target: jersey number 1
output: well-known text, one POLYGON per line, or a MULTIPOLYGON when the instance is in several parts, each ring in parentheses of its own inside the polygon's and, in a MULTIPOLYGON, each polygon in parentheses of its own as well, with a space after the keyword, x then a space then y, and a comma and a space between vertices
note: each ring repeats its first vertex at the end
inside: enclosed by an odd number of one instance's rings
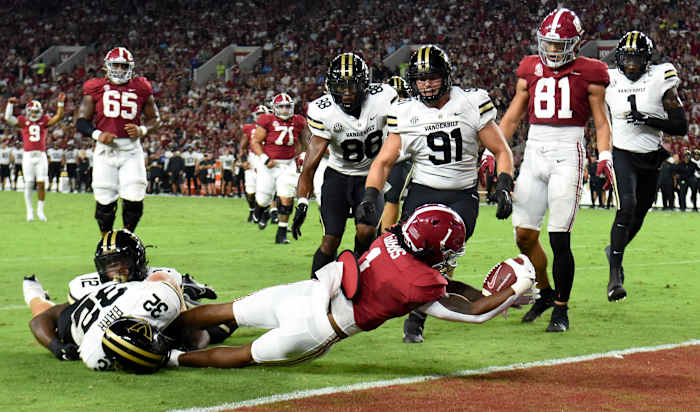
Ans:
POLYGON ((556 113, 558 119, 569 119, 573 117, 573 113, 571 109, 570 98, 570 86, 568 76, 558 79, 550 77, 545 77, 538 80, 535 87, 534 106, 534 113, 537 118, 542 119, 549 119, 554 117, 556 113), (556 86, 560 89, 561 102, 560 109, 556 111, 556 86))

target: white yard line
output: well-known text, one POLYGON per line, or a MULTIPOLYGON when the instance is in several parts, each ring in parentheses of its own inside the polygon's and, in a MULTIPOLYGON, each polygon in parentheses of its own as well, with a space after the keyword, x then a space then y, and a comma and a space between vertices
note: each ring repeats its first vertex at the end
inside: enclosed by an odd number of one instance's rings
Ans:
POLYGON ((443 378, 485 374, 489 373, 527 369, 544 366, 550 366, 580 362, 603 358, 620 358, 631 354, 671 349, 695 345, 700 345, 700 340, 694 339, 677 344, 669 344, 656 346, 633 348, 579 356, 522 363, 517 363, 504 366, 495 366, 478 369, 460 371, 446 375, 432 375, 418 376, 371 382, 367 382, 349 385, 299 391, 268 396, 244 401, 229 403, 207 407, 198 407, 187 409, 173 410, 170 412, 214 412, 223 410, 254 406, 284 401, 306 398, 323 395, 384 387, 396 385, 410 384, 443 378))

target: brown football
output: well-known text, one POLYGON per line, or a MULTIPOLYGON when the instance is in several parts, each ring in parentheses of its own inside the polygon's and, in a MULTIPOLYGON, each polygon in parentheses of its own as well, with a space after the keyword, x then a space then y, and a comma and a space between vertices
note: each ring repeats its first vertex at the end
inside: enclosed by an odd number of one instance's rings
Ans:
MULTIPOLYGON (((482 294, 486 296, 499 292, 513 285, 517 279, 515 272, 512 266, 508 263, 508 260, 501 262, 493 267, 488 273, 483 283, 482 290, 482 294)), ((519 257, 511 259, 519 264, 523 264, 523 260, 519 257)))

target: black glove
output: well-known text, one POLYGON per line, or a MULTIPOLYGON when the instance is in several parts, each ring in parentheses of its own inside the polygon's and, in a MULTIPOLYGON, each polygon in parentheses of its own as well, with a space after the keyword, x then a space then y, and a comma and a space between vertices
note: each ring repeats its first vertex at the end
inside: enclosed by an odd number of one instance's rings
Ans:
POLYGON ((514 185, 512 177, 506 173, 499 173, 498 180, 496 187, 495 195, 497 202, 497 210, 496 217, 499 219, 506 219, 512 214, 512 199, 511 195, 514 185))
POLYGON ((78 346, 72 343, 67 344, 63 343, 55 336, 51 341, 49 346, 49 350, 56 356, 56 358, 62 361, 65 360, 76 360, 80 359, 78 351, 78 346))
POLYGON ((379 217, 375 205, 379 194, 379 190, 373 187, 369 187, 365 189, 365 193, 362 201, 354 212, 356 221, 363 224, 374 226, 378 223, 379 217))
POLYGON ((308 204, 304 203, 297 203, 295 214, 293 218, 292 229, 292 236, 296 241, 301 235, 301 231, 300 229, 305 220, 307 214, 308 208, 308 204))
POLYGON ((627 122, 628 123, 632 123, 635 125, 647 125, 647 123, 649 119, 649 117, 633 109, 629 113, 626 118, 627 122))

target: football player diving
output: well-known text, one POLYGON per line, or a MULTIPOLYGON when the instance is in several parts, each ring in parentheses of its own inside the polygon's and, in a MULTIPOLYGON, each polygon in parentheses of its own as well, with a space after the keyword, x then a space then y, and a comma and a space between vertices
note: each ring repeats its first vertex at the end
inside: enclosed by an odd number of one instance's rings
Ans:
POLYGON ((517 279, 514 284, 488 296, 468 285, 460 292, 451 292, 445 274, 456 266, 456 258, 464 253, 466 228, 459 214, 444 205, 433 204, 420 207, 401 225, 395 225, 371 244, 368 251, 358 259, 351 251, 342 252, 337 260, 316 271, 317 279, 270 287, 229 303, 202 305, 184 312, 173 323, 174 327, 191 327, 200 328, 227 322, 242 326, 270 329, 266 333, 245 346, 231 347, 225 346, 190 352, 170 351, 168 366, 236 368, 254 365, 292 365, 324 355, 338 341, 356 334, 376 329, 389 319, 402 316, 419 307, 424 313, 446 320, 469 323, 483 323, 515 304, 527 304, 533 301, 535 272, 527 257, 523 255, 512 265, 517 279))

